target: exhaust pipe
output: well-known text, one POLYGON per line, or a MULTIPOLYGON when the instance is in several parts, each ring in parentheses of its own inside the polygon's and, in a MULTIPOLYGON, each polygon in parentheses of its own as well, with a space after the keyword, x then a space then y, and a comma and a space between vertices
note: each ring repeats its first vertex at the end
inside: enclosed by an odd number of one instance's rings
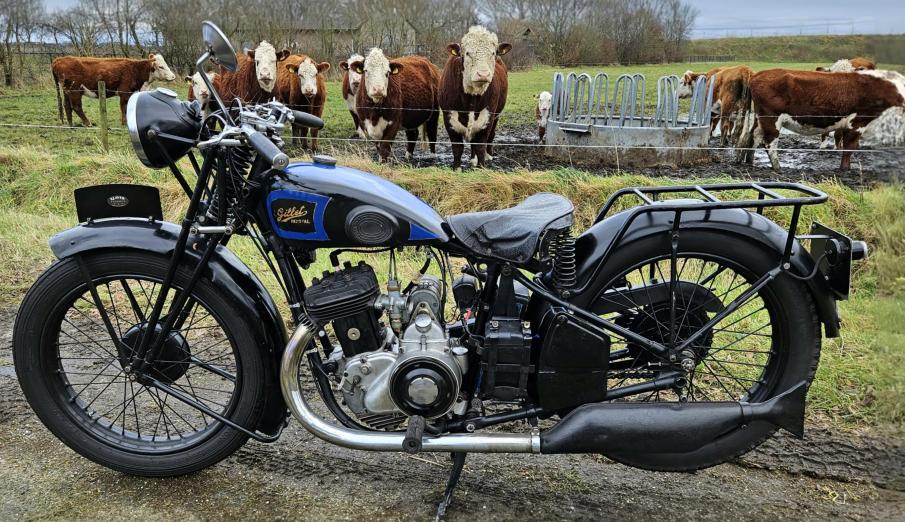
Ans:
MULTIPOLYGON (((305 351, 314 336, 314 327, 304 319, 293 334, 282 357, 280 375, 282 394, 294 417, 312 434, 328 442, 347 448, 374 451, 403 452, 406 433, 373 432, 350 429, 332 424, 324 420, 311 409, 302 393, 299 378, 299 366, 305 351)), ((540 453, 540 435, 536 432, 526 433, 471 433, 436 436, 424 435, 420 451, 435 452, 508 453, 540 453)))
MULTIPOLYGON (((580 406, 552 428, 542 433, 457 433, 438 436, 424 435, 420 451, 435 452, 509 453, 592 453, 611 452, 662 453, 689 452, 698 449, 731 431, 754 421, 765 421, 803 437, 804 404, 807 387, 803 381, 790 390, 766 402, 753 404, 741 402, 697 403, 616 403, 599 403, 580 406)), ((309 432, 326 441, 346 448, 373 451, 401 452, 405 450, 406 433, 375 432, 350 429, 327 422, 310 408, 301 390, 299 370, 304 353, 314 337, 315 328, 307 319, 299 325, 293 334, 282 357, 280 375, 282 394, 293 415, 309 432)))
POLYGON ((755 421, 767 422, 802 438, 804 429, 804 412, 807 383, 803 381, 784 393, 762 403, 730 402, 690 403, 651 403, 593 404, 581 406, 569 414, 555 426, 541 434, 541 452, 546 454, 569 453, 684 453, 697 450, 736 429, 755 421))

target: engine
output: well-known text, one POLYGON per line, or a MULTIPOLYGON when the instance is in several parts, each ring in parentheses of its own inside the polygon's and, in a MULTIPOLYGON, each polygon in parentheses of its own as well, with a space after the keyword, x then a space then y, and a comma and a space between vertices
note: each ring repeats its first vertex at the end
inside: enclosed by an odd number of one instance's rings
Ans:
POLYGON ((387 427, 406 416, 419 415, 429 419, 443 416, 452 411, 463 414, 466 404, 458 395, 467 369, 467 349, 449 338, 442 316, 442 282, 434 276, 424 275, 415 286, 403 294, 398 283, 392 280, 387 284, 387 293, 381 293, 373 268, 362 261, 356 267, 346 262, 341 270, 326 272, 320 280, 314 279, 304 295, 306 309, 310 317, 319 324, 331 324, 339 345, 329 359, 337 363, 340 386, 346 404, 359 418, 375 427, 387 427))

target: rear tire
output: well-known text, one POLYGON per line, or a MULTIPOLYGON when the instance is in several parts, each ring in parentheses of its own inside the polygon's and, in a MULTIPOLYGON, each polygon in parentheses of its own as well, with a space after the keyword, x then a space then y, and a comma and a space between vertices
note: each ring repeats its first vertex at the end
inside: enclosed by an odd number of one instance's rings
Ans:
MULTIPOLYGON (((765 369, 764 383, 755 385, 753 394, 723 400, 746 400, 750 402, 763 402, 784 392, 803 381, 810 384, 814 377, 819 359, 821 344, 820 323, 812 296, 805 283, 782 273, 759 291, 758 296, 770 313, 772 352, 775 348, 776 361, 771 360, 773 375, 768 377, 765 369)), ((691 471, 716 465, 738 457, 761 444, 778 429, 765 421, 756 421, 727 434, 695 451, 687 453, 649 454, 609 453, 607 457, 626 465, 656 471, 691 471)), ((718 259, 729 266, 750 284, 779 264, 779 255, 763 245, 745 238, 715 230, 682 230, 677 253, 682 256, 718 259)), ((670 235, 664 234, 638 240, 616 249, 597 279, 599 293, 618 284, 626 274, 652 260, 669 258, 671 252, 670 235)))
MULTIPOLYGON (((17 314, 13 337, 13 351, 16 373, 27 400, 44 425, 69 447, 94 462, 128 474, 153 477, 176 476, 198 471, 225 459, 246 442, 247 436, 184 404, 163 392, 126 376, 123 335, 116 343, 106 332, 75 258, 67 258, 52 265, 29 290, 17 314), (108 405, 114 403, 121 388, 124 403, 104 415, 108 405), (91 372, 98 372, 94 381, 89 381, 91 372)), ((206 277, 201 279, 191 294, 196 303, 191 321, 182 325, 177 342, 166 343, 167 361, 161 362, 155 375, 187 394, 197 393, 194 397, 237 424, 253 430, 261 416, 264 400, 265 366, 246 317, 206 277), (192 327, 199 309, 210 314, 197 322, 202 327, 192 327)), ((138 251, 108 251, 81 255, 99 293, 110 292, 100 296, 109 314, 115 314, 119 331, 141 329, 141 320, 130 318, 129 311, 139 318, 148 316, 141 306, 129 308, 125 286, 141 300, 150 283, 136 284, 132 281, 161 281, 170 262, 168 257, 138 251)), ((190 279, 189 269, 179 268, 173 287, 180 288, 190 279)), ((146 302, 153 302, 154 288, 146 302)))

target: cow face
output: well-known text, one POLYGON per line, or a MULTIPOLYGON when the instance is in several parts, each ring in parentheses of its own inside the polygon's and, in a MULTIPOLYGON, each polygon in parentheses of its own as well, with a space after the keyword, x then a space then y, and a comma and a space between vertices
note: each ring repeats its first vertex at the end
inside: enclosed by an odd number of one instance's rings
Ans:
POLYGON ((329 70, 330 64, 326 62, 317 64, 308 57, 298 66, 287 63, 286 67, 289 71, 298 74, 300 85, 300 91, 302 95, 310 98, 318 94, 317 85, 317 78, 318 74, 322 74, 329 70))
POLYGON ((701 75, 688 69, 683 75, 680 80, 678 90, 679 98, 687 98, 692 96, 696 79, 701 75))
POLYGON ((402 64, 390 61, 379 48, 373 48, 363 62, 355 62, 350 65, 350 69, 362 75, 363 87, 368 97, 375 103, 381 103, 388 95, 391 75, 398 75, 402 69, 402 64))
POLYGON ((841 59, 836 61, 835 63, 828 67, 817 67, 816 70, 822 72, 857 72, 867 70, 872 70, 876 68, 875 64, 869 60, 862 58, 853 58, 851 59, 841 59))
POLYGON ((148 58, 151 64, 151 70, 149 78, 149 82, 158 81, 172 81, 176 79, 176 75, 171 70, 161 54, 150 53, 148 58))
MULTIPOLYGON (((206 106, 210 100, 211 95, 206 83, 202 80, 201 73, 196 72, 194 75, 185 77, 185 81, 189 84, 190 88, 189 93, 189 100, 197 99, 203 108, 206 106)), ((206 73, 209 79, 213 81, 214 73, 206 73)))
POLYGON ((275 85, 277 74, 277 62, 285 60, 290 54, 289 50, 285 49, 277 53, 272 45, 266 41, 262 41, 255 50, 247 50, 246 53, 248 57, 254 60, 257 80, 261 88, 268 93, 272 91, 275 85))
POLYGON ((352 94, 356 94, 359 86, 362 80, 362 74, 354 70, 350 65, 356 62, 364 62, 364 57, 359 54, 352 54, 348 60, 340 63, 340 68, 348 75, 349 87, 352 94))
POLYGON ((539 127, 546 127, 546 123, 552 106, 552 93, 545 91, 535 96, 537 103, 536 111, 539 127))
POLYGON ((460 44, 450 44, 447 48, 451 55, 461 57, 463 65, 463 86, 465 93, 473 95, 482 95, 493 80, 497 56, 503 56, 511 50, 511 45, 507 43, 499 44, 497 35, 481 26, 473 26, 463 37, 460 44))

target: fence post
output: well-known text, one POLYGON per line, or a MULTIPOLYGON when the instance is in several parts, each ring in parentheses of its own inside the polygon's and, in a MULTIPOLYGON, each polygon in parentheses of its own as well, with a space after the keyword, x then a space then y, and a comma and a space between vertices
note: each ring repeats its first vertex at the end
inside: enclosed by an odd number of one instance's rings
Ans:
POLYGON ((100 115, 99 116, 99 128, 102 145, 105 152, 109 152, 108 135, 108 125, 106 105, 106 90, 104 81, 100 80, 98 83, 98 95, 100 115))

